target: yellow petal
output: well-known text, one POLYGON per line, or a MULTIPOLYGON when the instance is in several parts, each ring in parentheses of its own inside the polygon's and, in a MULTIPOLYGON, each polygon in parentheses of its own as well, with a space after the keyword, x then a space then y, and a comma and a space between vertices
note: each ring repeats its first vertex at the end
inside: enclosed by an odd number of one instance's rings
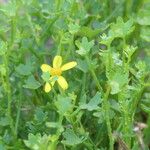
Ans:
POLYGON ((65 90, 68 88, 68 84, 64 77, 60 76, 59 75, 57 82, 58 80, 58 83, 64 91, 65 90))
POLYGON ((51 88, 51 86, 47 81, 44 88, 44 89, 46 93, 50 92, 51 88))
POLYGON ((46 64, 42 64, 41 66, 41 70, 44 72, 47 72, 51 70, 51 67, 50 66, 46 64))
POLYGON ((60 67, 62 63, 62 57, 57 55, 57 56, 54 57, 53 64, 53 68, 60 68, 60 67))
POLYGON ((63 71, 68 70, 76 66, 77 64, 77 62, 73 61, 68 63, 67 63, 62 66, 61 69, 63 71))

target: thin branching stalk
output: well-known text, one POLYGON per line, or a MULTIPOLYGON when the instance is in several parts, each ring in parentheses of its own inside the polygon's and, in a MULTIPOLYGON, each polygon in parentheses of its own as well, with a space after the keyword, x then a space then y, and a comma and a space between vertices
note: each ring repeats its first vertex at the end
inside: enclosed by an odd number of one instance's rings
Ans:
POLYGON ((105 111, 105 118, 108 132, 109 140, 109 149, 112 150, 114 149, 114 140, 113 136, 112 131, 110 120, 109 111, 110 110, 109 106, 110 108, 108 100, 109 94, 111 89, 110 86, 108 86, 105 94, 104 95, 104 103, 103 103, 105 111))
MULTIPOLYGON (((131 133, 131 116, 129 108, 129 104, 128 100, 129 101, 126 95, 127 89, 127 87, 123 87, 125 88, 121 91, 123 92, 119 94, 120 100, 119 98, 122 109, 123 113, 122 113, 123 115, 123 119, 124 121, 123 126, 123 130, 125 136, 126 134, 125 138, 125 141, 129 148, 130 148, 131 144, 131 138, 129 137, 131 133)), ((124 36, 123 38, 123 49, 122 54, 123 64, 124 72, 128 73, 128 77, 129 75, 129 64, 130 63, 126 62, 125 52, 124 52, 126 45, 126 40, 124 36)))
MULTIPOLYGON (((56 133, 56 137, 55 141, 52 141, 51 146, 50 145, 51 150, 56 150, 57 148, 58 141, 59 137, 61 134, 60 129, 58 128, 56 133)), ((59 114, 59 118, 58 123, 61 127, 62 124, 63 118, 63 115, 59 114)))
POLYGON ((9 77, 9 68, 8 64, 9 64, 8 60, 8 56, 7 53, 4 57, 4 62, 6 70, 6 87, 7 99, 8 103, 7 110, 7 115, 10 121, 10 128, 13 134, 14 136, 15 134, 13 123, 13 119, 11 113, 11 108, 12 100, 11 87, 9 77))
POLYGON ((93 78, 98 89, 98 90, 102 92, 103 90, 96 75, 92 66, 90 60, 88 56, 85 56, 87 64, 88 64, 89 68, 90 71, 93 78))
MULTIPOLYGON (((110 122, 109 111, 110 110, 109 107, 108 98, 111 88, 110 90, 110 85, 107 89, 106 93, 104 95, 104 105, 105 111, 106 123, 108 132, 109 140, 110 141, 109 144, 110 150, 113 150, 114 141, 113 138, 111 126, 110 122)), ((99 90, 99 91, 103 91, 103 90, 96 75, 92 66, 88 57, 86 55, 86 60, 88 65, 93 78, 99 90)))
POLYGON ((126 96, 125 89, 121 92, 123 93, 119 93, 118 97, 120 102, 118 103, 120 103, 120 107, 122 111, 122 122, 123 122, 122 124, 123 128, 122 130, 124 135, 124 139, 129 148, 130 148, 131 142, 131 138, 129 137, 131 133, 131 117, 130 112, 132 111, 129 111, 129 104, 128 100, 129 101, 126 96))
POLYGON ((20 89, 18 101, 18 106, 16 119, 15 126, 15 134, 17 137, 18 132, 19 120, 20 118, 21 108, 22 94, 22 88, 20 83, 19 85, 19 89, 20 89))

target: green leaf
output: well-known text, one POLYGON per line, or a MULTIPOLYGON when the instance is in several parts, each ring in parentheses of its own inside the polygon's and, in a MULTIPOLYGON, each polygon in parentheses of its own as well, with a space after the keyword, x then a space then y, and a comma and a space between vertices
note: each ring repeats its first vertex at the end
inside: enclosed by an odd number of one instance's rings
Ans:
POLYGON ((5 54, 7 50, 7 43, 6 43, 2 41, 0 41, 0 56, 5 54))
POLYGON ((46 122, 46 126, 50 128, 59 128, 60 126, 61 125, 57 122, 46 122))
POLYGON ((25 80, 25 85, 22 86, 25 88, 32 89, 36 89, 40 87, 42 85, 36 80, 35 79, 33 75, 31 75, 31 77, 30 75, 26 81, 25 80))
POLYGON ((120 58, 120 54, 118 53, 113 53, 112 56, 114 64, 118 66, 122 66, 123 63, 121 59, 120 58))
POLYGON ((31 64, 27 64, 23 65, 25 64, 19 64, 21 65, 17 66, 15 70, 16 70, 16 72, 20 74, 21 75, 22 75, 26 76, 31 74, 32 68, 31 64))
POLYGON ((43 112, 44 111, 40 108, 37 108, 35 111, 34 119, 38 122, 40 123, 44 122, 47 118, 47 113, 43 112))
POLYGON ((128 73, 125 73, 122 68, 118 67, 114 70, 116 71, 111 72, 111 74, 109 76, 109 83, 111 87, 111 92, 112 96, 113 94, 117 94, 117 93, 121 92, 122 88, 128 84, 128 73))
POLYGON ((50 72, 43 72, 42 77, 41 75, 42 79, 46 82, 49 82, 50 78, 50 72))
POLYGON ((90 111, 96 110, 100 107, 98 105, 102 102, 101 93, 99 92, 97 92, 95 96, 89 101, 90 102, 86 104, 82 104, 80 105, 80 109, 86 109, 90 111))
POLYGON ((111 29, 109 32, 109 36, 113 36, 114 38, 117 37, 122 37, 122 38, 128 35, 134 30, 133 21, 132 19, 131 19, 126 22, 125 23, 121 17, 118 17, 116 23, 112 23, 110 27, 111 29))
POLYGON ((66 33, 62 33, 61 43, 66 44, 70 43, 70 38, 71 40, 72 36, 69 32, 64 32, 66 33))
POLYGON ((75 24, 71 23, 67 26, 69 26, 69 31, 72 35, 73 34, 77 33, 80 28, 80 27, 76 22, 75 24))
POLYGON ((145 73, 146 69, 146 63, 143 61, 142 60, 138 61, 135 65, 135 66, 138 70, 135 75, 137 79, 141 79, 145 76, 146 72, 145 73))
POLYGON ((77 65, 78 63, 77 68, 79 69, 85 73, 88 71, 88 65, 86 61, 85 60, 77 59, 77 65))
POLYGON ((9 144, 12 140, 12 136, 10 132, 7 130, 6 130, 3 136, 3 140, 5 144, 6 143, 9 144))
POLYGON ((111 99, 110 102, 110 107, 114 110, 118 112, 120 112, 120 107, 117 101, 113 99, 111 99))
POLYGON ((108 36, 104 33, 100 36, 101 38, 100 43, 108 46, 108 44, 109 46, 114 38, 113 36, 108 36))
POLYGON ((7 150, 4 144, 0 141, 0 150, 7 150))
POLYGON ((110 83, 111 89, 111 93, 112 95, 115 94, 119 93, 121 91, 119 83, 115 81, 111 81, 110 83))
POLYGON ((64 127, 61 125, 59 124, 61 123, 55 122, 46 122, 46 126, 50 128, 56 128, 60 131, 58 132, 61 133, 64 131, 64 127))
POLYGON ((150 114, 150 107, 143 104, 141 104, 141 107, 143 111, 150 114))
POLYGON ((85 139, 84 137, 78 137, 74 132, 72 129, 65 129, 67 130, 63 133, 63 137, 66 139, 61 142, 66 145, 73 146, 77 145, 83 142, 85 139))
POLYGON ((48 144, 50 137, 45 134, 46 135, 42 136, 39 134, 34 135, 31 133, 29 133, 28 138, 28 140, 24 140, 24 142, 27 147, 32 149, 33 150, 46 150, 48 146, 48 144))
POLYGON ((8 126, 10 123, 10 121, 8 117, 3 117, 1 118, 0 119, 0 126, 8 126))
POLYGON ((2 5, 4 6, 0 8, 0 12, 1 10, 6 16, 11 17, 15 16, 17 8, 16 7, 16 3, 15 2, 7 1, 9 2, 4 5, 2 5))
POLYGON ((0 34, 7 32, 9 29, 9 27, 4 24, 5 25, 1 25, 0 23, 0 34))
POLYGON ((89 27, 85 26, 82 26, 77 34, 80 36, 87 36, 88 38, 92 38, 99 34, 102 30, 101 28, 99 29, 93 29, 89 27))
POLYGON ((131 57, 134 53, 136 51, 137 47, 126 45, 125 50, 124 48, 124 52, 126 56, 126 57, 131 58, 131 57))
POLYGON ((100 124, 104 122, 105 122, 105 113, 103 112, 105 112, 101 107, 99 110, 93 113, 93 116, 98 118, 98 123, 100 124))
POLYGON ((60 95, 58 95, 57 102, 56 100, 55 104, 58 110, 59 114, 64 115, 71 110, 72 110, 73 106, 72 101, 70 97, 64 97, 60 95))
POLYGON ((135 65, 136 68, 140 71, 145 71, 146 67, 146 65, 144 61, 140 60, 141 61, 138 61, 135 65))
POLYGON ((150 3, 148 0, 139 11, 137 17, 137 22, 141 25, 150 25, 150 3))
MULTIPOLYGON (((102 107, 100 108, 96 111, 93 113, 93 117, 94 116, 98 118, 98 123, 102 123, 105 122, 106 119, 104 107, 103 109, 102 107)), ((111 108, 109 111, 109 115, 110 119, 113 119, 115 117, 115 113, 111 108)))
POLYGON ((87 37, 83 37, 82 40, 81 44, 79 41, 76 41, 76 44, 79 49, 79 50, 76 51, 78 54, 83 56, 84 55, 85 55, 90 52, 90 50, 94 45, 94 40, 93 40, 89 42, 88 41, 87 37))

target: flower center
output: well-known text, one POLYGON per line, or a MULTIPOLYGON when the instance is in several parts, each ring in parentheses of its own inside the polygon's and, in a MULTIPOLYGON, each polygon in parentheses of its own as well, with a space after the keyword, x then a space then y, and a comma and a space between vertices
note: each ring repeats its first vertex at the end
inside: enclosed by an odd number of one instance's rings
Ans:
POLYGON ((52 68, 51 71, 51 75, 54 76, 60 76, 62 72, 60 68, 52 68))

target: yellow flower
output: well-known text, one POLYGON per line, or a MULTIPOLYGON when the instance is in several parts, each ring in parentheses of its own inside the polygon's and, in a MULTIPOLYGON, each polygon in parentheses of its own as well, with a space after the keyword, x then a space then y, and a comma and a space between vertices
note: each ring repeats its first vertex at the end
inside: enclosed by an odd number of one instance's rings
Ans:
POLYGON ((62 72, 70 69, 76 66, 77 64, 78 63, 74 61, 64 64, 63 66, 62 63, 62 57, 57 55, 57 56, 54 57, 53 63, 53 67, 50 66, 46 64, 42 64, 41 69, 44 72, 49 72, 51 76, 50 79, 50 83, 48 82, 47 81, 44 88, 45 92, 49 92, 52 88, 53 84, 54 86, 55 81, 53 80, 56 76, 57 77, 57 81, 60 86, 63 90, 66 90, 68 88, 68 84, 66 80, 62 75, 62 72))

